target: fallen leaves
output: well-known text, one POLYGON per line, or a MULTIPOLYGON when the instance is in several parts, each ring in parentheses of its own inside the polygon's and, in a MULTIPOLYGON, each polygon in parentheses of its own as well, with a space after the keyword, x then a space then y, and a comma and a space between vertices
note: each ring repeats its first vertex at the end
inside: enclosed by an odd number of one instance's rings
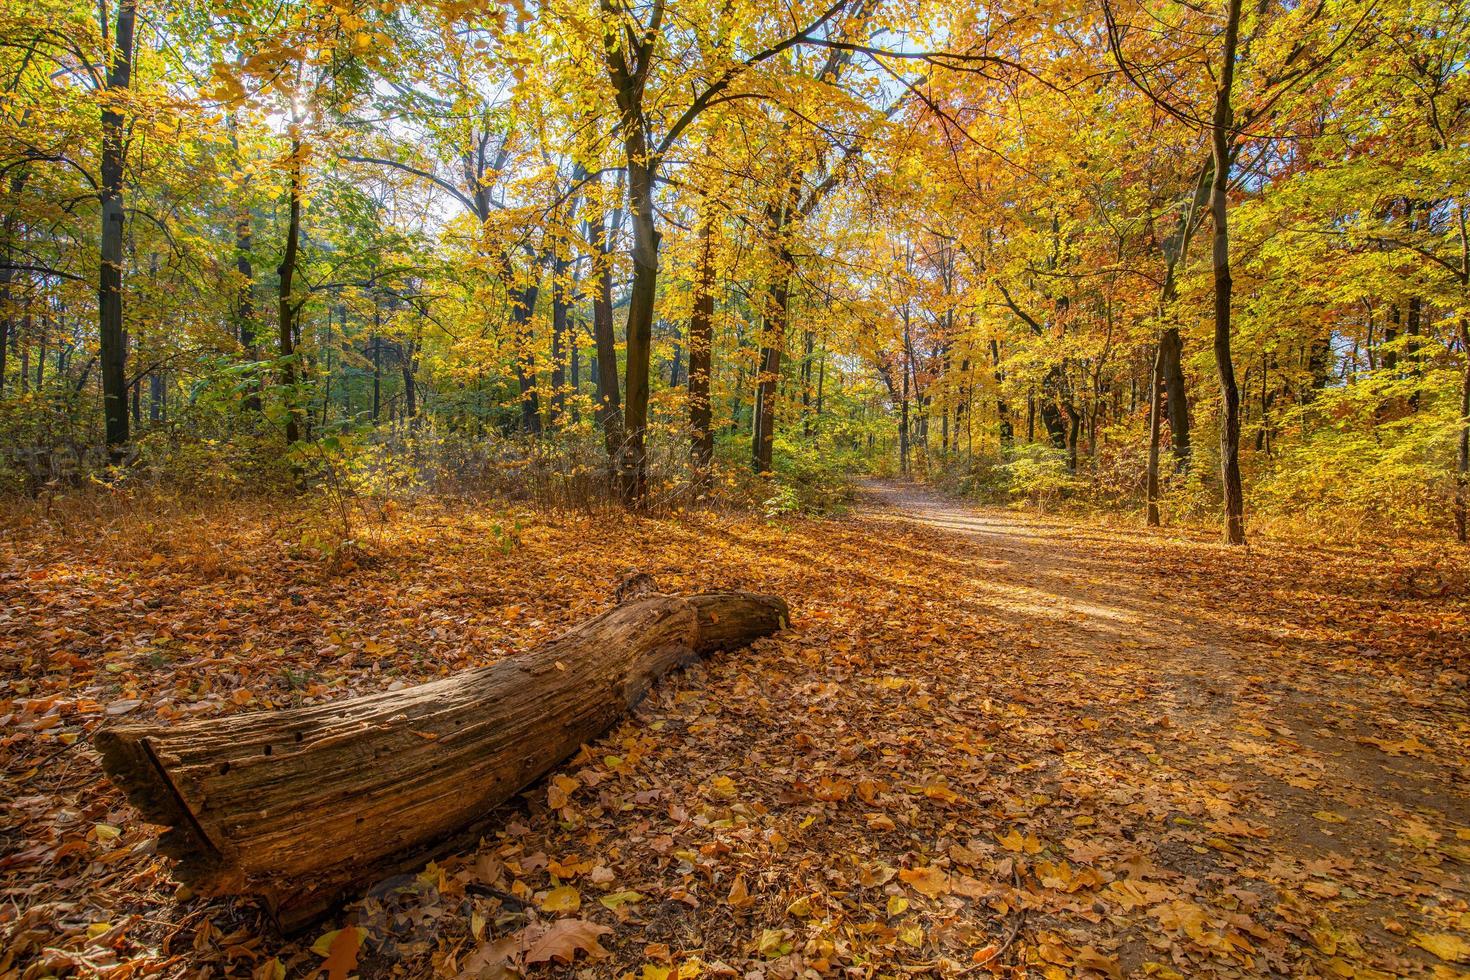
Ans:
POLYGON ((568 885, 564 885, 550 889, 541 898, 539 904, 543 911, 557 913, 578 911, 581 906, 581 897, 577 888, 568 885))
POLYGON ((928 898, 937 898, 951 891, 950 877, 947 872, 932 866, 914 869, 904 869, 899 872, 900 879, 928 898))
POLYGON ((1441 960, 1454 963, 1470 963, 1470 938, 1464 935, 1444 933, 1413 932, 1411 939, 1413 944, 1433 954, 1441 960))
POLYGON ((318 938, 312 947, 312 951, 323 958, 319 969, 326 974, 328 980, 345 980, 355 969, 358 962, 359 952, 366 934, 366 930, 356 927, 350 926, 337 930, 329 931, 318 938))
POLYGON ((581 954, 593 960, 605 959, 610 953, 598 941, 612 932, 612 928, 582 919, 558 919, 548 923, 534 923, 514 933, 480 945, 468 955, 461 966, 460 977, 466 980, 486 980, 506 976, 508 970, 555 962, 570 964, 581 954))
POLYGON ((173 955, 197 970, 269 980, 341 967, 367 976, 571 974, 668 980, 707 976, 959 975, 1202 978, 1277 974, 1369 977, 1462 967, 1470 931, 1460 892, 1470 847, 1462 794, 1468 732, 1444 720, 1466 703, 1462 687, 1413 672, 1405 644, 1459 642, 1448 612, 1395 607, 1392 636, 1361 611, 1355 565, 1312 559, 1313 595, 1274 594, 1267 584, 1303 580, 1296 552, 1261 543, 1244 569, 1189 541, 1165 542, 1041 521, 987 539, 873 513, 838 522, 793 520, 778 528, 723 515, 555 525, 530 519, 513 556, 485 540, 483 516, 437 513, 399 517, 395 551, 339 580, 296 562, 282 576, 257 573, 278 555, 258 519, 208 525, 243 570, 218 579, 175 557, 144 568, 113 538, 56 562, 75 542, 11 540, 0 595, 22 618, 0 616, 7 815, 16 845, 0 858, 0 880, 19 912, 0 913, 0 975, 17 964, 146 972, 173 955), (177 904, 148 830, 97 775, 87 742, 112 705, 131 705, 119 719, 192 717, 393 689, 515 653, 604 606, 624 567, 648 568, 665 588, 751 587, 793 597, 795 628, 736 657, 720 656, 656 686, 630 720, 594 743, 500 816, 480 844, 360 901, 327 945, 266 939, 253 910, 218 901, 177 904), (1375 632, 1376 666, 1334 653, 1346 632, 1375 632), (1411 788, 1412 807, 1378 789, 1385 779, 1411 788))

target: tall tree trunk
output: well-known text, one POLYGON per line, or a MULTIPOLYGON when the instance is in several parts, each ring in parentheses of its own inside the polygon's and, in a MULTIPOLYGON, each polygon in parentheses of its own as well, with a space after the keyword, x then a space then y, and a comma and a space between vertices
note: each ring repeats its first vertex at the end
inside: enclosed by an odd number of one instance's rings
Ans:
POLYGON ((552 259, 552 293, 551 382, 551 417, 553 428, 563 424, 566 410, 566 369, 568 306, 566 279, 569 263, 566 257, 558 252, 552 259))
POLYGON ((1159 498, 1160 494, 1159 481, 1160 436, 1163 393, 1163 364, 1165 357, 1164 342, 1162 336, 1157 346, 1150 379, 1149 446, 1146 482, 1146 526, 1155 527, 1160 526, 1159 498))
POLYGON ((1470 529, 1467 525, 1467 511, 1470 507, 1470 322, 1463 318, 1459 322, 1459 331, 1463 369, 1460 409, 1461 418, 1458 439, 1458 450, 1454 514, 1457 541, 1466 543, 1470 529))
MULTIPOLYGON (((1182 363, 1182 341, 1177 326, 1169 326, 1160 333, 1158 354, 1162 364, 1155 364, 1155 382, 1163 386, 1176 472, 1187 471, 1191 452, 1189 412, 1182 363)), ((1198 225, 1197 216, 1208 201, 1214 172, 1213 151, 1200 169, 1185 212, 1180 216, 1175 232, 1166 238, 1162 245, 1165 261, 1165 273, 1159 296, 1158 312, 1165 323, 1173 318, 1173 306, 1177 298, 1177 270, 1186 264, 1189 248, 1198 225)), ((1151 453, 1155 452, 1161 427, 1151 427, 1151 453)), ((1151 396, 1151 407, 1159 392, 1154 389, 1151 396)), ((1136 383, 1133 393, 1136 406, 1136 383)))
POLYGON ((1014 441, 1014 431, 1007 402, 1003 396, 1002 388, 1005 378, 1001 365, 998 342, 994 337, 989 343, 992 360, 992 374, 996 390, 996 401, 999 446, 1002 451, 1012 446, 1014 441))
POLYGON ((754 471, 759 474, 769 474, 772 470, 774 431, 777 411, 778 385, 780 381, 789 303, 789 276, 787 262, 791 254, 783 246, 779 251, 782 265, 769 289, 768 300, 769 304, 759 361, 760 365, 756 388, 752 462, 754 471))
POLYGON ((114 40, 106 83, 106 100, 101 114, 102 136, 100 171, 101 230, 99 287, 98 291, 100 359, 106 446, 112 463, 121 463, 130 437, 127 411, 126 344, 124 336, 122 284, 124 219, 123 181, 126 147, 125 121, 120 107, 130 86, 133 54, 136 0, 119 0, 114 40))
POLYGON ((902 310, 903 329, 901 407, 899 428, 900 454, 900 474, 906 477, 910 471, 910 456, 909 436, 910 414, 910 326, 908 305, 906 301, 902 310))
MULTIPOLYGON (((1423 368, 1420 346, 1421 323, 1423 303, 1419 296, 1410 296, 1407 301, 1407 311, 1405 327, 1406 339, 1405 356, 1410 365, 1411 376, 1416 380, 1408 398, 1410 410, 1417 411, 1420 403, 1420 387, 1419 382, 1422 378, 1423 368)), ((1326 339, 1325 352, 1321 357, 1324 365, 1331 359, 1330 334, 1326 339)), ((1318 374, 1314 371, 1314 381, 1318 374)))
POLYGON ((824 336, 818 355, 815 407, 815 414, 819 419, 823 416, 824 406, 825 369, 827 350, 827 344, 824 336))
POLYGON ((295 338, 293 327, 293 282, 298 253, 301 217, 302 179, 302 142, 293 124, 290 143, 289 186, 289 205, 285 249, 279 268, 278 325, 282 389, 287 402, 286 425, 286 440, 289 446, 299 441, 301 433, 300 407, 298 403, 295 338))
POLYGON ((1214 226, 1212 256, 1215 291, 1214 314, 1214 345, 1221 390, 1221 464, 1224 495, 1226 538, 1230 544, 1243 545, 1246 541, 1243 517, 1243 489, 1239 463, 1240 419, 1240 397, 1231 356, 1231 299, 1232 281, 1229 257, 1228 210, 1228 179, 1231 166, 1230 146, 1233 115, 1231 102, 1242 0, 1229 0, 1221 69, 1210 133, 1214 167, 1211 185, 1210 206, 1214 226))
POLYGON ((379 421, 381 402, 381 341, 379 335, 381 324, 381 311, 379 295, 375 289, 373 296, 373 326, 370 338, 370 348, 372 352, 372 365, 373 369, 372 388, 371 418, 375 423, 379 421))
MULTIPOLYGON (((236 223, 236 270, 240 280, 238 288, 238 338, 247 361, 254 362, 260 359, 254 317, 254 276, 250 253, 253 246, 253 240, 251 216, 248 208, 242 208, 236 223)), ((245 400, 245 409, 257 413, 261 408, 260 381, 258 375, 251 384, 245 400)))
MULTIPOLYGON (((572 396, 570 407, 570 415, 573 422, 579 421, 580 416, 579 402, 577 397, 580 393, 581 385, 579 331, 574 325, 567 333, 569 374, 569 391, 572 396)), ((576 297, 571 301, 575 304, 576 297)))
MULTIPOLYGON (((237 337, 247 361, 254 362, 259 360, 258 340, 256 334, 254 299, 254 274, 251 254, 253 247, 253 219, 251 211, 243 196, 236 215, 235 234, 235 267, 239 281, 237 287, 237 337)), ((244 402, 247 411, 257 412, 261 409, 260 380, 258 375, 251 385, 244 402)), ((236 157, 236 162, 240 164, 236 115, 232 112, 227 119, 232 148, 236 157)))
POLYGON ((1182 370, 1182 341, 1177 327, 1170 327, 1162 332, 1160 340, 1160 352, 1162 356, 1162 383, 1166 399, 1165 403, 1170 425, 1171 444, 1177 473, 1188 469, 1191 452, 1190 424, 1184 374, 1182 370))
POLYGON ((626 325, 625 406, 623 414, 624 431, 619 460, 620 491, 625 504, 640 505, 647 492, 646 432, 648 413, 652 325, 657 286, 659 237, 655 224, 653 203, 654 175, 647 162, 649 150, 642 127, 631 127, 625 140, 632 239, 633 276, 626 325))
POLYGON ((8 189, 10 193, 0 226, 3 231, 3 265, 0 269, 0 393, 3 393, 9 348, 13 341, 12 288, 15 277, 15 271, 12 266, 15 252, 15 238, 20 226, 19 217, 9 211, 10 204, 18 201, 30 174, 24 169, 20 169, 10 177, 8 189))
POLYGON ((804 331, 804 350, 801 373, 802 385, 801 401, 802 405, 802 420, 803 436, 810 437, 812 430, 812 422, 811 411, 813 392, 812 377, 813 363, 815 351, 815 333, 809 329, 804 331))
POLYGON ((1054 365, 1043 380, 1039 413, 1048 436, 1049 444, 1055 449, 1067 449, 1067 421, 1058 403, 1065 382, 1060 368, 1054 365))
POLYGON ((609 238, 606 202, 599 200, 595 215, 588 223, 588 237, 593 250, 594 278, 592 296, 596 397, 596 418, 604 434, 604 447, 615 476, 622 437, 621 411, 612 292, 611 244, 609 238))
POLYGON ((777 400, 789 313, 790 285, 794 262, 787 235, 793 220, 801 187, 800 174, 793 173, 782 196, 766 208, 766 217, 771 265, 767 281, 764 307, 760 312, 764 326, 760 338, 759 370, 756 386, 752 432, 752 466, 757 474, 771 473, 777 400))
MULTIPOLYGON (((533 281, 529 286, 519 287, 507 281, 507 293, 510 306, 510 325, 515 347, 514 354, 515 373, 519 392, 522 431, 533 436, 541 432, 540 404, 536 385, 534 356, 531 350, 531 321, 539 295, 539 281, 533 281)), ((539 267, 532 272, 539 276, 539 267)), ((507 260, 506 269, 511 268, 507 260)))
POLYGON ((412 420, 416 418, 418 411, 416 382, 415 375, 415 354, 412 342, 406 342, 401 350, 400 363, 401 373, 404 386, 404 405, 403 414, 407 419, 412 420))
POLYGON ((689 362, 688 371, 688 394, 691 435, 691 461, 696 491, 702 493, 709 491, 712 481, 711 467, 713 452, 712 410, 710 393, 714 299, 713 216, 711 206, 705 202, 700 228, 701 242, 693 308, 688 331, 689 362))
POLYGON ((149 374, 149 389, 150 393, 149 412, 150 422, 156 425, 164 419, 165 379, 162 371, 155 371, 149 374))

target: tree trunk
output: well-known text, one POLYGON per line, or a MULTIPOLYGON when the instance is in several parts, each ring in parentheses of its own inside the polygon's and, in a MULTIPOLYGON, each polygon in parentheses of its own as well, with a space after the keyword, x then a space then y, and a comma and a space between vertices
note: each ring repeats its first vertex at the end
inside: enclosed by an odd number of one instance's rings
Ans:
POLYGON ((753 469, 758 474, 771 474, 772 468, 774 434, 779 380, 781 375, 789 299, 789 281, 784 262, 790 255, 783 247, 780 251, 783 264, 770 288, 769 307, 763 344, 760 351, 759 366, 755 395, 755 417, 753 427, 753 469))
POLYGON ((630 213, 633 243, 632 247, 633 275, 626 326, 625 407, 623 414, 623 436, 618 465, 620 490, 623 501, 632 507, 641 504, 647 491, 647 462, 645 446, 648 411, 652 325, 657 285, 659 238, 654 221, 654 175, 647 163, 648 148, 641 129, 630 130, 626 145, 630 213))
POLYGON ((11 176, 8 182, 10 195, 0 227, 3 231, 3 265, 0 269, 0 394, 3 394, 6 372, 8 351, 13 341, 12 287, 15 277, 13 266, 15 251, 15 237, 20 225, 18 217, 8 210, 10 204, 17 203, 28 179, 28 172, 21 170, 11 176))
POLYGON ((771 474, 778 391, 789 316, 790 285, 795 262, 787 237, 794 216, 801 184, 799 174, 793 174, 782 197, 767 207, 766 216, 771 266, 768 275, 764 307, 760 312, 763 318, 752 430, 752 466, 757 474, 771 474))
POLYGON ((1231 299, 1232 281, 1229 257, 1228 212, 1227 190, 1230 167, 1230 144, 1233 119, 1231 99, 1242 0, 1229 0, 1220 78, 1211 125, 1211 141, 1214 164, 1211 186, 1210 205, 1214 228, 1212 254, 1215 291, 1214 304, 1214 346, 1221 389, 1222 413, 1220 437, 1226 537, 1229 544, 1242 545, 1246 543, 1243 519, 1243 489, 1239 463, 1240 417, 1240 398, 1231 358, 1231 299))
POLYGON ((570 261, 559 252, 553 257, 552 274, 551 400, 551 418, 553 427, 559 427, 565 422, 566 406, 566 368, 568 321, 567 277, 570 261))
POLYGON ((1185 380, 1182 368, 1182 341, 1177 327, 1170 327, 1162 332, 1160 340, 1160 351, 1162 355, 1162 382, 1170 428, 1172 450, 1174 455, 1176 472, 1183 472, 1188 469, 1191 451, 1190 428, 1185 380))
POLYGON ((1048 436, 1048 441, 1053 449, 1067 449, 1067 423, 1063 413, 1058 404, 1062 382, 1060 368, 1054 366, 1043 381, 1039 413, 1048 436))
POLYGON ((568 385, 572 397, 570 404, 570 416, 572 423, 580 420, 580 407, 579 398, 581 387, 581 357, 579 343, 579 331, 574 324, 567 334, 569 374, 568 385))
POLYGON ((594 270, 593 303, 593 328, 595 352, 597 397, 596 418, 604 433, 604 447, 615 474, 622 438, 621 410, 612 293, 611 247, 608 238, 608 224, 605 201, 599 201, 595 218, 589 220, 588 237, 593 250, 594 270))
POLYGON ((1014 441, 1014 431, 1007 402, 1003 396, 1002 386, 1005 379, 1001 366, 998 341, 993 338, 989 342, 992 359, 992 373, 996 391, 996 402, 999 447, 1003 451, 1011 447, 1014 441))
MULTIPOLYGON (((259 358, 254 305, 254 273, 251 255, 253 248, 253 220, 251 211, 242 194, 235 225, 235 268, 239 280, 237 286, 237 338, 247 361, 255 363, 259 358)), ((247 411, 258 412, 261 407, 260 380, 257 375, 245 397, 244 406, 247 411)), ((237 167, 242 163, 239 156, 236 115, 232 112, 226 119, 237 167)))
POLYGON ((816 394, 815 401, 815 414, 819 420, 824 414, 825 366, 827 358, 827 343, 824 337, 818 353, 816 394))
POLYGON ((117 11, 115 37, 106 83, 106 96, 101 114, 102 136, 100 171, 101 234, 99 287, 98 291, 100 360, 106 445, 111 462, 121 463, 130 434, 127 410, 126 349, 124 334, 122 284, 124 223, 123 180, 126 147, 125 120, 118 107, 126 97, 121 94, 130 88, 136 7, 135 0, 120 0, 117 11))
POLYGON ((710 393, 714 299, 713 222, 710 207, 707 203, 701 223, 701 245, 693 308, 688 331, 689 362, 688 369, 688 394, 691 435, 691 462, 696 493, 706 493, 712 485, 711 469, 714 443, 710 393))
POLYGON ((416 377, 415 379, 416 341, 408 340, 400 345, 400 366, 404 389, 404 404, 403 415, 409 420, 409 425, 413 427, 418 411, 416 377))
POLYGON ((808 437, 812 434, 812 420, 811 411, 813 392, 812 375, 815 350, 815 332, 807 328, 804 332, 804 351, 801 372, 802 387, 801 392, 803 436, 808 437))
MULTIPOLYGON (((531 351, 531 320, 539 294, 539 282, 534 282, 523 288, 507 287, 511 307, 510 314, 511 330, 515 343, 515 371, 519 390, 523 432, 534 435, 539 434, 541 429, 540 406, 535 384, 535 370, 534 357, 531 351)), ((539 274, 539 268, 533 272, 539 274)))
POLYGON ((541 649, 420 686, 323 705, 180 723, 107 727, 95 736, 105 770, 150 822, 168 825, 159 848, 179 861, 174 875, 201 895, 240 893, 260 896, 284 928, 295 928, 329 909, 344 894, 398 871, 419 866, 433 855, 472 844, 494 809, 598 736, 639 702, 659 676, 700 656, 744 645, 787 626, 787 605, 777 597, 738 593, 678 597, 655 594, 634 598, 586 622, 541 649))
POLYGON ((910 408, 910 388, 909 351, 910 327, 908 306, 905 302, 902 313, 904 330, 903 339, 903 357, 902 368, 901 405, 899 428, 900 474, 908 477, 910 470, 910 448, 909 444, 910 408))
POLYGON ((375 289, 373 296, 373 326, 369 341, 372 354, 372 391, 371 418, 374 423, 379 422, 381 403, 381 341, 379 334, 381 323, 381 308, 379 296, 375 289))
POLYGON ((1149 527, 1160 526, 1159 499, 1159 468, 1161 415, 1163 396, 1163 365, 1165 357, 1165 345, 1162 337, 1157 347, 1150 378, 1149 448, 1146 481, 1146 522, 1149 527))
POLYGON ((283 395, 287 402, 286 425, 286 442, 293 446, 300 438, 300 411, 296 389, 296 373, 292 291, 300 236, 302 184, 301 141, 293 127, 290 145, 289 209, 284 254, 279 268, 278 327, 283 395))
POLYGON ((1459 331, 1461 346, 1461 355, 1464 360, 1460 409, 1461 418, 1458 439, 1458 450, 1454 512, 1454 516, 1457 540, 1461 543, 1466 543, 1470 528, 1466 526, 1470 519, 1466 512, 1470 507, 1470 322, 1462 318, 1459 323, 1459 331))

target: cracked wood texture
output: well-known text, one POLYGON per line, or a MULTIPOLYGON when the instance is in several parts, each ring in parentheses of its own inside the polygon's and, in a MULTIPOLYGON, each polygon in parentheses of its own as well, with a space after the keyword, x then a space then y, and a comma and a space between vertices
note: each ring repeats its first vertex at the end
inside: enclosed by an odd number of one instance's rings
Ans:
POLYGON ((789 610, 781 598, 744 593, 713 593, 684 597, 644 594, 595 617, 538 650, 420 686, 322 705, 169 725, 117 726, 100 731, 95 739, 106 771, 149 821, 168 826, 159 847, 178 861, 175 876, 201 894, 257 894, 287 930, 302 925, 329 909, 341 896, 477 837, 489 812, 603 732, 642 698, 656 678, 696 657, 738 647, 785 627, 789 610))

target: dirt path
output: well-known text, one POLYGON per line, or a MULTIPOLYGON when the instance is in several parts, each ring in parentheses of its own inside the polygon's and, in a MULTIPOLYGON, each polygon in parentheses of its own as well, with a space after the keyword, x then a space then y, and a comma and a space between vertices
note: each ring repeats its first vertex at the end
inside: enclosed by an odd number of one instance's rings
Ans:
MULTIPOLYGON (((1315 616, 1302 617, 1295 592, 1317 588, 1328 607, 1358 599, 1272 570, 1282 557, 1234 553, 1208 542, 1177 541, 965 506, 909 484, 875 483, 868 488, 866 520, 915 525, 942 533, 950 560, 970 565, 965 599, 1010 623, 1022 662, 1038 676, 1083 675, 1093 683, 1093 721, 1154 768, 1133 774, 1141 788, 1204 775, 1203 820, 1162 804, 1152 811, 1160 835, 1151 857, 1163 877, 1198 884, 1231 880, 1284 915, 1293 940, 1310 946, 1326 976, 1374 976, 1373 967, 1394 975, 1436 970, 1436 976, 1463 976, 1423 947, 1458 953, 1470 924, 1470 792, 1465 765, 1467 720, 1464 677, 1451 670, 1419 670, 1353 662, 1372 642, 1324 642, 1315 616), (1282 908, 1282 884, 1300 889, 1310 906, 1282 908), (1209 578, 1247 577, 1245 585, 1209 578)), ((1147 958, 1143 942, 1124 950, 1125 966, 1147 958)))

